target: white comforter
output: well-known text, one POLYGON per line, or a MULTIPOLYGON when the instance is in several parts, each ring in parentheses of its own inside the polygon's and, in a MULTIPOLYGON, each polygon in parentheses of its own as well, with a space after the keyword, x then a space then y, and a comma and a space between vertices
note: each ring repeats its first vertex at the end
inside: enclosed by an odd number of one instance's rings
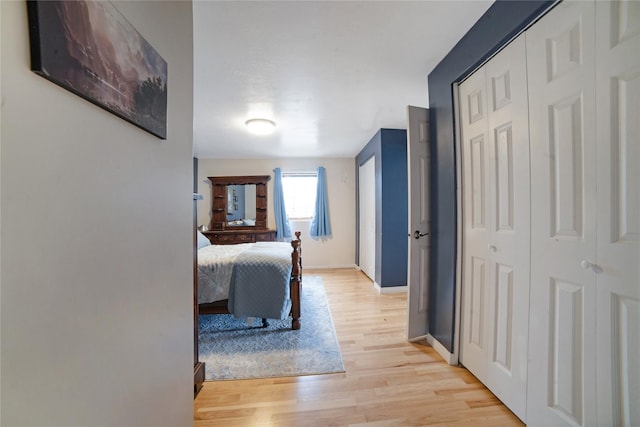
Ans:
POLYGON ((246 244, 224 245, 209 245, 198 250, 198 303, 207 303, 221 300, 228 299, 229 291, 233 269, 233 262, 239 254, 255 244, 253 243, 244 243, 246 244))

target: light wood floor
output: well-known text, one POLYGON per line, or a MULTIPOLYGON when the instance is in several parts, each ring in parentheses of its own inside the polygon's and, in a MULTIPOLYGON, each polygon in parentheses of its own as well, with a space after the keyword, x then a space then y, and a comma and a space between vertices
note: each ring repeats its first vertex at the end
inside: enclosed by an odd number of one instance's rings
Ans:
MULTIPOLYGON (((313 270, 305 269, 304 274, 322 276, 342 353, 346 373, 300 377, 252 380, 206 382, 194 403, 194 426, 323 426, 443 426, 454 425, 477 426, 520 426, 524 425, 507 408, 466 370, 446 364, 436 352, 426 345, 408 343, 405 338, 406 320, 406 293, 378 295, 370 280, 362 273, 353 269, 313 270)), ((303 310, 302 327, 305 327, 303 310)))

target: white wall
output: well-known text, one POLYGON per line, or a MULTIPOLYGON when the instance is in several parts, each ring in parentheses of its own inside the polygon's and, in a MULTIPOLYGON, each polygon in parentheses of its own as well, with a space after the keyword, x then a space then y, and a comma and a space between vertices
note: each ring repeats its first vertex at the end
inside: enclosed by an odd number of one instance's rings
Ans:
POLYGON ((154 2, 115 2, 116 7, 168 62, 169 82, 168 138, 165 142, 59 87, 30 71, 26 2, 1 2, 2 99, 1 132, 1 339, 2 426, 187 426, 193 423, 192 226, 192 103, 193 96, 192 13, 190 1, 154 2))
POLYGON ((211 186, 207 177, 212 176, 247 175, 271 175, 272 179, 268 184, 268 228, 275 229, 273 209, 273 169, 280 167, 284 172, 301 171, 313 171, 319 166, 326 167, 327 183, 332 237, 325 239, 312 238, 309 234, 309 221, 300 221, 292 222, 292 232, 298 230, 302 232, 304 268, 330 268, 353 267, 355 262, 355 161, 351 158, 288 159, 200 159, 198 166, 198 192, 204 195, 204 200, 198 204, 198 224, 208 225, 211 217, 211 186))
MULTIPOLYGON (((1 295, 2 293, 2 277, 1 273, 2 269, 2 254, 1 249, 2 245, 0 243, 0 383, 1 385, 2 373, 2 336, 1 332, 2 328, 2 317, 1 313, 2 301, 1 295)), ((1 210, 2 190, 1 192, 2 184, 2 169, 1 165, 2 143, 2 137, 1 126, 0 129, 0 240, 1 242, 2 230, 1 210)), ((0 71, 2 68, 2 57, 1 53, 2 35, 2 8, 0 3, 0 71)), ((0 426, 2 423, 2 400, 1 398, 2 394, 0 385, 0 426)), ((3 95, 0 99, 0 125, 2 122, 2 117, 3 95)), ((0 77, 0 95, 3 94, 2 89, 2 80, 0 77)), ((1 71, 0 72, 1 77, 1 71)))

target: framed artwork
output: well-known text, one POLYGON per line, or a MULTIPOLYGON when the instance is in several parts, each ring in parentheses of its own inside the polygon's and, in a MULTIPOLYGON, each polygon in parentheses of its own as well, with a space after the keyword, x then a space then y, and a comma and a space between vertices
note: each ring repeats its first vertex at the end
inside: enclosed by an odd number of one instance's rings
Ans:
POLYGON ((32 71, 110 112, 162 139, 167 139, 167 63, 118 11, 109 1, 35 1, 31 0, 26 3, 28 9, 32 71))

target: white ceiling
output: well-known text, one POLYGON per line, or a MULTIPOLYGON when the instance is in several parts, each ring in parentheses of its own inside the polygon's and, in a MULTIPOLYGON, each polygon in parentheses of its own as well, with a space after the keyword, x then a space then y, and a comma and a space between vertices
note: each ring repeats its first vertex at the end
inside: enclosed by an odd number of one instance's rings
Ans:
POLYGON ((461 1, 199 1, 193 3, 194 29, 194 153, 197 158, 355 157, 380 128, 405 128, 406 105, 428 106, 427 77, 429 73, 493 2, 485 0, 461 1), (268 136, 253 136, 246 131, 244 121, 255 117, 269 118, 277 123, 276 132, 268 136))

